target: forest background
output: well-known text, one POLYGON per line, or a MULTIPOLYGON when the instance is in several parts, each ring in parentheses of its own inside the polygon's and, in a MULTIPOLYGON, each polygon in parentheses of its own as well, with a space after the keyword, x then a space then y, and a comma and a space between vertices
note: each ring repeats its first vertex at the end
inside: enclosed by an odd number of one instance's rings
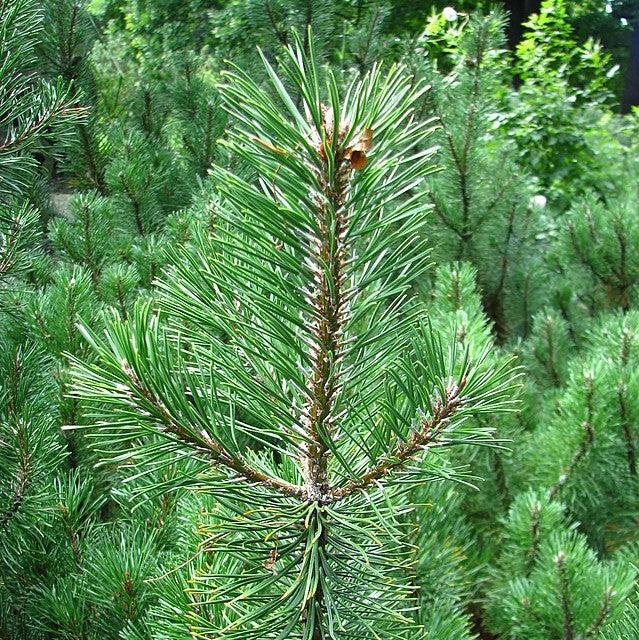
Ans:
MULTIPOLYGON (((639 636, 639 452, 639 3, 635 0, 514 0, 502 3, 375 0, 0 0, 0 639, 364 638, 625 640, 639 636), (425 357, 434 369, 446 351, 487 363, 471 403, 452 441, 425 440, 411 428, 372 432, 371 438, 401 443, 391 454, 367 442, 356 445, 380 465, 400 467, 408 458, 421 468, 385 501, 353 504, 345 540, 317 542, 320 555, 343 542, 348 589, 363 593, 360 604, 329 604, 331 573, 320 561, 316 579, 291 606, 271 597, 275 581, 299 561, 287 557, 288 538, 260 534, 246 507, 238 516, 229 504, 260 505, 262 475, 249 476, 246 459, 268 477, 295 479, 266 407, 274 401, 227 354, 247 302, 259 304, 239 251, 262 246, 258 230, 288 243, 287 226, 268 226, 287 197, 305 192, 303 165, 273 170, 275 159, 306 147, 273 143, 288 125, 271 111, 271 101, 286 92, 292 114, 308 102, 309 79, 296 81, 286 47, 305 58, 301 68, 327 75, 342 96, 355 78, 401 63, 408 106, 375 79, 369 92, 388 100, 389 139, 367 125, 345 155, 368 204, 393 212, 371 235, 381 248, 374 265, 387 288, 381 311, 362 311, 354 332, 368 337, 376 322, 390 337, 377 354, 383 369, 404 348, 404 316, 394 318, 395 300, 409 290, 415 301, 405 315, 424 317, 439 339, 425 357), (243 403, 227 398, 217 407, 199 405, 197 389, 215 397, 210 354, 217 350, 243 403), (237 450, 228 453, 196 427, 202 414, 226 414, 237 450), (402 151, 415 166, 377 184, 373 169, 378 148, 380 161, 402 151), (229 464, 223 483, 211 478, 199 454, 208 447, 229 464), (228 232, 231 208, 246 226, 242 243, 228 232), (377 546, 399 549, 401 558, 377 566, 377 546), (388 576, 401 569, 409 587, 391 590, 388 576), (242 206, 264 207, 265 218, 241 218, 242 206), (370 555, 359 570, 347 563, 365 548, 370 555), (409 443, 428 451, 422 460, 401 448, 409 443), (254 135, 258 123, 273 134, 270 143, 254 135), (194 428, 183 434, 172 421, 178 415, 194 428), (159 425, 175 439, 168 444, 152 430, 159 425), (234 299, 219 284, 234 276, 234 299), (401 106, 411 113, 400 136, 401 106), (236 251, 235 273, 223 260, 236 251), (412 251, 414 237, 429 249, 412 251), (257 200, 255 184, 271 199, 257 200), (516 389, 501 383, 502 369, 516 389), (249 492, 238 479, 254 480, 249 492)), ((387 382, 381 406, 390 413, 397 394, 416 395, 409 377, 387 382)), ((432 385, 450 393, 449 375, 467 385, 466 365, 451 364, 432 385)), ((335 452, 348 477, 362 470, 335 452)), ((267 330, 284 331, 264 306, 267 330)), ((362 378, 377 383, 378 370, 367 368, 362 378)), ((435 421, 435 404, 422 419, 435 421)))

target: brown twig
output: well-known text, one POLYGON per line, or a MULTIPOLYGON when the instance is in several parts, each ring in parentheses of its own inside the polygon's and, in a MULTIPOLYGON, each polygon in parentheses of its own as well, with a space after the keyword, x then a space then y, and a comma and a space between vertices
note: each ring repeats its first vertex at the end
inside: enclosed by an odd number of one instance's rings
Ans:
POLYGON ((124 362, 122 367, 135 391, 154 407, 159 415, 166 431, 176 436, 179 440, 204 452, 217 464, 224 467, 251 482, 273 489, 286 496, 301 496, 304 490, 302 486, 292 484, 280 479, 269 476, 249 466, 242 460, 229 454, 220 443, 216 442, 208 433, 203 433, 199 436, 195 435, 178 424, 159 398, 143 385, 129 364, 124 362))
POLYGON ((420 428, 412 433, 409 439, 398 444, 394 451, 365 473, 358 479, 332 491, 331 498, 335 501, 340 500, 358 491, 362 491, 405 465, 412 459, 425 447, 434 444, 442 428, 460 407, 463 403, 462 394, 466 381, 462 380, 459 384, 451 383, 447 387, 445 397, 439 400, 434 404, 431 417, 421 421, 420 428))

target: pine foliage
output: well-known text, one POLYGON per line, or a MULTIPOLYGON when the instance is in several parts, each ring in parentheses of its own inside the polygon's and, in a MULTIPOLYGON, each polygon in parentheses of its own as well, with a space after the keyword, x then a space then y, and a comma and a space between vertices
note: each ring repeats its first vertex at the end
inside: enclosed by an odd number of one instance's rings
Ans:
POLYGON ((505 530, 504 547, 507 551, 502 561, 500 577, 507 576, 508 582, 496 588, 491 594, 496 627, 511 637, 523 636, 533 638, 597 637, 627 610, 626 599, 632 590, 636 571, 623 562, 601 562, 589 547, 585 537, 576 532, 575 527, 567 524, 561 504, 529 492, 521 495, 511 508, 505 530))
POLYGON ((472 17, 470 27, 460 33, 451 62, 454 69, 448 74, 435 73, 432 107, 440 125, 437 136, 440 147, 439 160, 443 170, 432 178, 430 196, 434 209, 433 222, 436 226, 437 250, 435 257, 440 261, 447 259, 470 262, 475 266, 483 294, 485 307, 500 335, 525 332, 533 296, 529 281, 530 256, 536 223, 534 212, 529 205, 527 178, 516 164, 516 150, 497 130, 497 102, 503 76, 500 72, 503 56, 503 17, 496 12, 486 17, 472 17))
POLYGON ((39 34, 43 26, 42 15, 35 3, 28 0, 4 0, 0 5, 0 48, 5 54, 0 74, 0 102, 3 106, 0 118, 0 197, 4 201, 10 196, 27 191, 34 165, 33 154, 35 150, 42 147, 44 136, 50 132, 51 127, 56 126, 59 133, 69 131, 64 122, 77 118, 80 114, 77 108, 72 106, 74 91, 60 79, 50 83, 37 78, 35 49, 39 34))
POLYGON ((637 256, 628 248, 636 242, 638 234, 636 199, 633 188, 606 203, 591 193, 576 202, 563 221, 557 252, 557 271, 571 273, 575 299, 591 313, 596 309, 610 307, 628 310, 636 294, 635 287, 638 273, 637 256))
POLYGON ((545 0, 514 51, 505 50, 507 16, 473 0, 424 8, 403 0, 292 1, 124 0, 0 0, 0 471, 0 637, 9 640, 190 640, 194 638, 508 640, 628 640, 638 635, 637 355, 636 226, 637 114, 619 115, 611 99, 611 58, 602 46, 580 34, 619 19, 592 4, 545 0))
POLYGON ((455 473, 431 454, 419 465, 423 450, 489 441, 489 435, 467 421, 470 415, 509 409, 513 380, 507 362, 495 367, 484 351, 474 356, 432 334, 420 305, 409 300, 410 284, 427 266, 420 226, 428 209, 420 196, 405 195, 432 167, 432 150, 415 148, 430 132, 431 122, 415 123, 410 110, 425 88, 412 86, 400 68, 376 69, 350 87, 342 101, 331 73, 321 82, 319 67, 298 41, 280 66, 303 100, 300 111, 274 70, 266 63, 277 102, 239 70, 229 73, 223 92, 226 107, 237 123, 227 145, 261 177, 257 186, 220 167, 213 172, 220 195, 219 224, 214 237, 200 235, 193 250, 173 253, 168 277, 160 281, 162 315, 140 304, 128 321, 113 316, 103 339, 83 329, 99 360, 95 364, 75 362, 73 395, 89 403, 98 428, 87 432, 101 452, 141 474, 156 472, 184 457, 195 461, 197 472, 143 490, 158 491, 187 486, 214 493, 220 504, 202 530, 218 554, 194 579, 193 604, 204 598, 208 613, 194 611, 190 621, 191 632, 229 637, 377 637, 407 637, 414 632, 412 591, 405 581, 410 561, 402 544, 405 487, 455 473))

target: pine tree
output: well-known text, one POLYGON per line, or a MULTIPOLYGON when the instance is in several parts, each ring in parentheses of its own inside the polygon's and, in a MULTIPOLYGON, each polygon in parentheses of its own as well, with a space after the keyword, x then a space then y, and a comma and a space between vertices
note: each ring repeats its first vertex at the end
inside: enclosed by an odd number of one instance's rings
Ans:
POLYGON ((416 527, 415 540, 417 558, 416 583, 419 587, 419 619, 427 633, 427 637, 437 640, 469 640, 474 637, 471 618, 469 613, 474 587, 473 580, 475 576, 468 558, 473 556, 472 542, 473 533, 463 511, 463 495, 452 484, 432 483, 419 488, 413 497, 414 503, 422 506, 416 512, 416 527))
POLYGON ((561 504, 529 492, 520 495, 511 509, 506 525, 503 546, 505 550, 498 569, 497 585, 490 595, 493 624, 505 637, 523 637, 548 640, 571 638, 598 638, 626 611, 630 611, 628 597, 632 590, 636 572, 628 563, 616 561, 600 561, 589 547, 584 536, 578 533, 574 526, 567 522, 561 504))
POLYGON ((533 20, 515 57, 504 51, 500 14, 463 13, 474 1, 431 13, 397 0, 231 2, 107 0, 0 0, 1 92, 0 168, 0 637, 10 640, 191 640, 196 637, 263 638, 363 638, 625 640, 637 636, 638 391, 635 245, 637 116, 618 117, 607 102, 607 54, 594 43, 580 44, 571 27, 573 5, 554 0, 533 20), (521 410, 508 412, 517 376, 509 363, 515 355, 523 365, 521 410), (237 66, 218 92, 221 69, 229 56, 237 66), (378 69, 380 61, 402 60, 407 68, 378 69), (253 46, 260 39, 267 66, 253 46))
POLYGON ((217 155, 217 142, 223 133, 226 125, 226 117, 213 83, 210 78, 200 67, 205 66, 200 58, 187 54, 177 61, 177 70, 172 85, 175 106, 174 125, 182 147, 182 154, 187 160, 187 172, 202 179, 206 177, 217 155))
POLYGON ((38 245, 39 225, 38 214, 24 198, 36 176, 35 152, 42 149, 43 137, 56 128, 58 135, 63 135, 81 114, 71 103, 73 95, 71 88, 60 82, 49 84, 39 79, 34 68, 36 43, 42 24, 42 16, 35 2, 14 0, 0 3, 0 49, 3 54, 3 64, 0 70, 0 97, 3 107, 0 117, 0 219, 1 223, 0 270, 2 293, 1 318, 3 329, 0 398, 0 535, 4 557, 0 569, 0 620, 13 620, 20 624, 15 633, 20 633, 26 604, 26 585, 32 584, 43 556, 48 517, 44 516, 37 525, 50 490, 52 476, 66 454, 56 424, 56 412, 52 400, 55 396, 54 386, 48 376, 50 361, 37 345, 15 343, 16 332, 9 321, 15 310, 5 297, 9 291, 11 295, 24 286, 22 278, 29 269, 38 245))
POLYGON ((85 187, 97 189, 101 194, 106 192, 105 170, 110 150, 107 137, 102 133, 103 124, 100 119, 100 101, 94 69, 88 56, 96 34, 96 29, 81 0, 42 0, 43 23, 48 26, 39 40, 37 52, 40 62, 40 70, 47 77, 59 77, 79 90, 78 102, 84 107, 86 116, 83 122, 77 124, 74 135, 64 147, 64 160, 54 173, 61 173, 85 187))
POLYGON ((525 465, 527 482, 547 487, 552 497, 562 500, 570 508, 574 518, 582 523, 592 542, 599 548, 615 548, 633 530, 632 514, 636 512, 639 496, 639 485, 637 481, 637 435, 635 427, 636 399, 637 318, 634 310, 625 315, 603 316, 589 333, 583 352, 570 361, 568 378, 558 394, 551 397, 556 403, 554 410, 547 420, 539 423, 530 443, 520 454, 525 465))
POLYGON ((35 67, 35 47, 42 27, 42 15, 37 4, 31 0, 4 0, 0 5, 0 49, 6 54, 0 73, 0 103, 4 106, 0 115, 0 201, 4 203, 8 197, 25 192, 32 179, 36 164, 33 154, 43 146, 43 137, 56 127, 58 134, 68 133, 68 122, 82 115, 76 107, 72 106, 74 99, 73 89, 60 79, 51 84, 39 79, 35 67))
POLYGON ((0 566, 0 629, 10 638, 26 637, 29 624, 30 590, 40 582, 42 566, 52 567, 46 562, 48 537, 52 514, 46 512, 45 507, 49 505, 52 481, 65 456, 65 452, 54 409, 55 387, 48 375, 50 363, 42 352, 35 346, 4 346, 1 365, 2 383, 0 402, 0 536, 2 551, 0 566))
POLYGON ((86 622, 96 615, 84 589, 83 562, 104 500, 104 481, 95 482, 87 467, 91 460, 81 456, 75 438, 63 438, 59 424, 77 419, 77 401, 59 398, 66 373, 59 361, 64 350, 84 353, 76 325, 80 312, 88 322, 97 309, 93 278, 98 278, 108 259, 100 247, 99 226, 92 230, 74 222, 97 222, 95 211, 87 212, 95 197, 80 198, 77 219, 68 221, 65 236, 61 222, 57 223, 59 246, 64 244, 69 253, 60 257, 85 264, 86 270, 75 264, 63 265, 50 275, 56 261, 43 252, 41 214, 32 201, 39 160, 47 162, 55 140, 54 153, 68 146, 82 114, 75 92, 61 79, 49 84, 41 78, 62 73, 62 69, 39 68, 35 50, 44 44, 43 13, 40 3, 13 0, 0 3, 0 48, 4 62, 0 74, 0 91, 3 105, 0 183, 3 231, 0 261, 2 265, 2 356, 0 364, 0 536, 3 554, 0 563, 0 636, 15 640, 40 640, 51 637, 98 637, 98 625, 86 622), (82 231, 85 243, 78 247, 72 232, 82 231), (51 285, 39 295, 37 289, 49 281, 51 285))
POLYGON ((582 307, 589 316, 604 308, 618 308, 628 310, 636 294, 635 285, 639 271, 636 254, 631 249, 639 238, 639 227, 637 223, 636 190, 630 187, 620 193, 610 196, 605 203, 592 193, 576 201, 571 210, 561 220, 557 243, 549 257, 550 267, 555 274, 565 274, 564 279, 569 280, 573 295, 572 305, 582 307))
POLYGON ((442 170, 432 178, 433 223, 437 237, 435 258, 440 262, 451 260, 471 262, 477 271, 485 308, 500 337, 527 332, 528 322, 536 304, 534 287, 530 283, 530 271, 534 263, 533 240, 536 229, 536 209, 529 204, 527 177, 516 164, 516 149, 498 131, 498 102, 505 80, 503 46, 503 18, 498 12, 485 16, 472 16, 465 28, 460 30, 451 57, 452 71, 445 75, 435 70, 428 71, 434 86, 432 101, 424 107, 435 112, 439 125, 437 139, 442 170))
POLYGON ((514 381, 509 363, 494 364, 485 349, 474 355, 431 334, 422 305, 410 295, 411 284, 428 266, 420 231, 428 209, 421 196, 409 194, 432 168, 431 151, 416 150, 431 133, 431 124, 415 122, 411 114, 423 90, 395 67, 384 74, 377 68, 350 88, 342 101, 330 71, 322 82, 313 50, 298 40, 279 65, 301 99, 301 112, 270 65, 265 65, 276 100, 239 70, 228 74, 222 97, 236 125, 227 146, 259 176, 254 182, 217 167, 212 175, 221 198, 215 235, 201 234, 192 250, 172 252, 170 272, 160 280, 160 314, 147 304, 137 305, 128 320, 113 315, 102 339, 85 326, 84 332, 98 359, 95 363, 75 359, 73 395, 89 405, 96 424, 85 433, 104 454, 136 475, 156 477, 178 464, 178 474, 138 487, 141 494, 191 488, 215 495, 215 511, 200 523, 210 553, 192 578, 194 587, 171 606, 179 608, 187 595, 192 608, 184 614, 191 634, 224 634, 227 638, 270 637, 411 637, 415 632, 414 595, 409 583, 410 560, 401 541, 405 534, 406 489, 434 478, 455 476, 440 448, 490 441, 489 433, 467 418, 510 408, 514 381), (424 450, 429 451, 427 465, 420 465, 424 450), (191 465, 180 474, 180 459, 191 465))
POLYGON ((530 338, 525 345, 524 359, 526 363, 528 373, 532 381, 542 388, 558 388, 567 381, 571 350, 574 346, 569 324, 560 313, 550 308, 546 308, 533 318, 533 326, 530 338))

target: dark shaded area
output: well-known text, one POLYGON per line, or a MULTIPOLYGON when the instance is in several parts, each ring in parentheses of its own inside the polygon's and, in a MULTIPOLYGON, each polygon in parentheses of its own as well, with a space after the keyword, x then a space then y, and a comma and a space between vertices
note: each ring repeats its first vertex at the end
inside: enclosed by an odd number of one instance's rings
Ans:
POLYGON ((509 22, 507 32, 508 45, 510 49, 514 50, 519 42, 521 41, 524 29, 523 26, 531 14, 536 13, 540 10, 541 6, 542 0, 504 0, 503 4, 509 15, 509 22))
POLYGON ((628 113, 633 106, 639 106, 639 20, 635 20, 631 37, 630 52, 626 76, 623 101, 622 102, 622 112, 628 113))

